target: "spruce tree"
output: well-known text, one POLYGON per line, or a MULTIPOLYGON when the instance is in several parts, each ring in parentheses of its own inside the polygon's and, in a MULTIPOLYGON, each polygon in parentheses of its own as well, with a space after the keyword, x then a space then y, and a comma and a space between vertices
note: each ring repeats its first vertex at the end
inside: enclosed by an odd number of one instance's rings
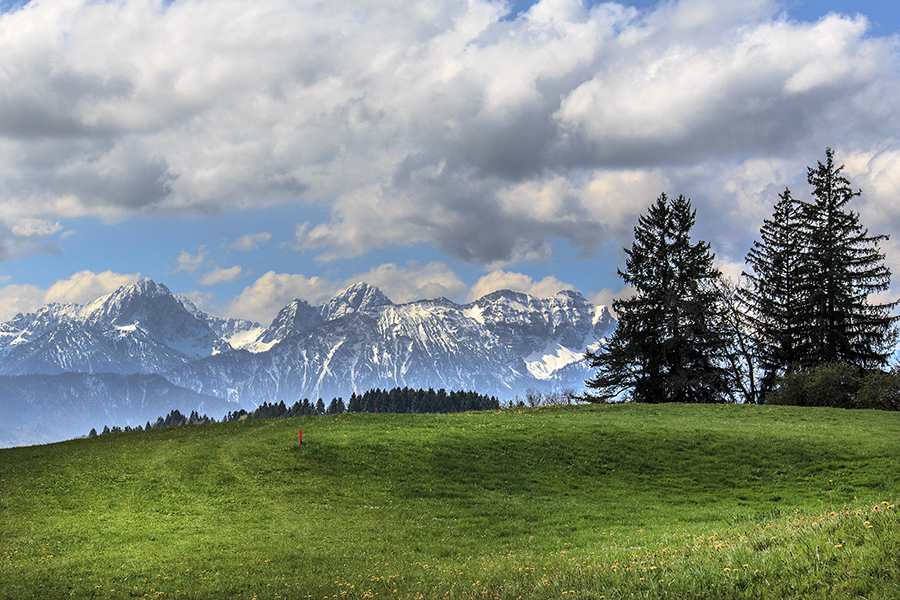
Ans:
POLYGON ((813 201, 804 203, 805 218, 809 229, 810 300, 805 318, 810 328, 807 351, 809 361, 812 365, 829 362, 845 362, 861 368, 882 367, 886 362, 896 341, 895 324, 899 317, 890 313, 897 303, 875 304, 869 302, 870 295, 887 289, 890 285, 890 271, 884 264, 884 256, 879 249, 879 243, 888 239, 888 235, 871 235, 859 222, 859 214, 847 208, 848 203, 862 192, 852 190, 849 180, 842 175, 843 166, 835 167, 832 148, 827 148, 825 164, 819 161, 816 168, 808 168, 808 181, 812 188, 813 201))
POLYGON ((626 271, 619 270, 619 276, 636 290, 632 297, 612 302, 619 319, 615 332, 602 351, 585 355, 598 373, 585 384, 597 393, 586 396, 588 400, 605 401, 627 391, 631 400, 641 402, 722 402, 728 387, 727 371, 721 362, 725 339, 715 323, 719 323, 716 283, 721 274, 713 266, 714 257, 707 242, 692 243, 690 237, 697 213, 691 209, 690 201, 683 196, 671 200, 663 193, 639 220, 631 250, 626 248, 626 271))
POLYGON ((762 371, 759 387, 762 397, 769 393, 778 377, 806 362, 805 355, 809 352, 803 347, 809 335, 807 322, 800 316, 810 311, 810 298, 809 231, 804 220, 804 208, 800 201, 792 197, 790 190, 786 188, 775 207, 772 218, 765 220, 760 231, 761 239, 754 243, 745 261, 753 270, 744 273, 749 286, 741 289, 741 299, 747 310, 754 341, 753 350, 758 368, 762 371))

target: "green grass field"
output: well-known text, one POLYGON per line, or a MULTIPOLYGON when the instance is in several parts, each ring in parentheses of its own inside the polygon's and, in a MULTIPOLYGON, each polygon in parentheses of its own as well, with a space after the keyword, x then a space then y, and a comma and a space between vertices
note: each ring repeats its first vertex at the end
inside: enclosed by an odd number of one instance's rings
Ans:
POLYGON ((750 406, 598 405, 442 415, 345 414, 341 416, 229 423, 110 435, 44 446, 0 450, 0 598, 566 598, 900 598, 900 524, 900 413, 750 406))

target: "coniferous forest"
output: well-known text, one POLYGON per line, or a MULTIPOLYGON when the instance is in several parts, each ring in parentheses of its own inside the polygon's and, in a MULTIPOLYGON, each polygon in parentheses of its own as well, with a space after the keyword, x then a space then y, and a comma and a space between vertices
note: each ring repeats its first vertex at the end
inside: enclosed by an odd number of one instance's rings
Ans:
MULTIPOLYGON (((320 398, 314 402, 307 399, 299 400, 289 407, 283 401, 276 403, 265 402, 251 411, 241 409, 224 415, 223 422, 246 420, 341 414, 345 412, 394 413, 414 413, 419 414, 493 410, 501 408, 498 399, 470 391, 424 390, 398 387, 390 390, 373 389, 360 394, 352 394, 347 405, 341 397, 334 398, 327 404, 320 398)), ((105 427, 99 434, 95 428, 91 430, 89 437, 104 434, 147 430, 217 422, 205 414, 201 416, 195 411, 186 417, 179 410, 174 410, 164 417, 160 416, 154 423, 148 421, 145 427, 105 427)))

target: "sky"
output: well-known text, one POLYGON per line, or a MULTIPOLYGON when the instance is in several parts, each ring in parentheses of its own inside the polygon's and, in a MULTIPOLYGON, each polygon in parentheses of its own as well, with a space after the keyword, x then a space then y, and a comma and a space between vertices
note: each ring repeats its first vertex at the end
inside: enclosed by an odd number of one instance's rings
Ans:
MULTIPOLYGON (((872 233, 894 236, 881 247, 896 278, 900 266, 900 10, 884 0, 678 0, 607 3, 573 0, 491 2, 480 0, 333 0, 325 3, 290 0, 0 0, 0 323, 49 302, 86 302, 147 276, 212 313, 267 323, 294 297, 317 306, 356 281, 378 286, 396 303, 443 296, 462 303, 503 287, 546 297, 573 288, 600 305, 629 293, 618 276, 638 218, 662 193, 688 196, 697 212, 694 239, 709 241, 721 271, 739 277, 748 251, 784 187, 807 199, 806 169, 823 159, 829 146, 861 195, 852 207, 872 233)), ((883 294, 885 300, 900 297, 900 282, 883 294)))

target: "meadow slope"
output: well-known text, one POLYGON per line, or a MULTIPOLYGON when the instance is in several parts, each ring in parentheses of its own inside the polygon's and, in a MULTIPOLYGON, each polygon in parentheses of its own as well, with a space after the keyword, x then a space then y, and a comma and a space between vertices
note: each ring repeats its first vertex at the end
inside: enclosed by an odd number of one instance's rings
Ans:
POLYGON ((339 416, 238 422, 109 435, 42 446, 0 450, 0 598, 795 598, 900 598, 900 520, 894 505, 900 497, 900 413, 758 406, 596 405, 437 415, 344 414, 339 416))

